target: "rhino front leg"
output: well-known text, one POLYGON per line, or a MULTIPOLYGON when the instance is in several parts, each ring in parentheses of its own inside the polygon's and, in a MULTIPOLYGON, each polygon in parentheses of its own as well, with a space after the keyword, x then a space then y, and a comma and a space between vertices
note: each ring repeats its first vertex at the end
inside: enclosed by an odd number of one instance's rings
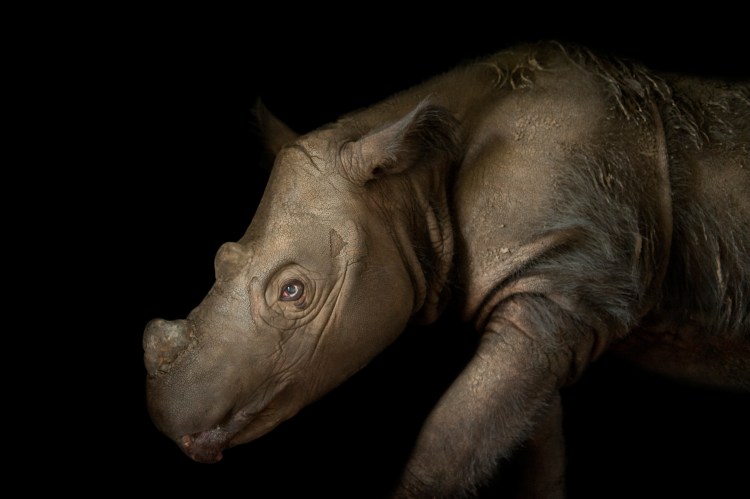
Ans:
POLYGON ((522 468, 522 473, 518 497, 534 499, 561 498, 565 496, 565 449, 562 422, 562 410, 561 401, 559 395, 553 398, 553 402, 547 414, 534 430, 531 436, 523 445, 519 452, 522 468))
MULTIPOLYGON (((519 445, 529 439, 529 462, 535 467, 526 474, 535 483, 521 486, 526 497, 560 498, 564 496, 562 475, 564 464, 564 454, 560 423, 559 388, 570 369, 573 349, 558 331, 540 330, 536 317, 553 313, 567 315, 552 302, 539 296, 519 296, 505 302, 494 312, 485 328, 476 354, 439 402, 424 424, 395 496, 399 498, 421 497, 462 497, 476 493, 477 487, 492 476, 500 459, 508 458, 519 445)), ((573 322, 562 319, 550 321, 561 326, 573 322)))

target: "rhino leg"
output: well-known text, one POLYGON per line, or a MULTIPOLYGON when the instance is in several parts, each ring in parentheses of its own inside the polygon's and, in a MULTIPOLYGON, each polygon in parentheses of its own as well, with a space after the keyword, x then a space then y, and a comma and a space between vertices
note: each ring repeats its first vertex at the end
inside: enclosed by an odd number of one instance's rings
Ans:
POLYGON ((400 498, 417 497, 460 497, 477 492, 477 487, 493 475, 500 460, 507 458, 525 441, 530 441, 528 462, 536 468, 526 474, 534 483, 524 488, 527 497, 559 498, 564 496, 562 475, 564 464, 564 453, 560 426, 559 387, 567 375, 574 348, 559 341, 557 332, 535 330, 532 316, 542 308, 557 310, 555 303, 539 296, 518 296, 504 302, 495 310, 486 326, 477 352, 428 417, 421 431, 395 496, 400 498), (552 462, 544 462, 550 456, 552 462))
POLYGON ((560 396, 555 396, 547 416, 537 426, 530 437, 524 444, 519 456, 523 467, 518 498, 536 499, 561 498, 565 496, 565 449, 562 425, 562 410, 560 396))

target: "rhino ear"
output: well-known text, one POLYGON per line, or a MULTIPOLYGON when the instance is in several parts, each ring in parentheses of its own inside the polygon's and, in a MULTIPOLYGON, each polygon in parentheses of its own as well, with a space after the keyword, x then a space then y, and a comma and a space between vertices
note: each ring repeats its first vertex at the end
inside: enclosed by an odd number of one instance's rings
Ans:
POLYGON ((285 144, 293 142, 299 135, 269 111, 259 98, 255 106, 254 112, 257 124, 268 152, 274 157, 277 155, 280 150, 285 144))
POLYGON ((369 181, 388 175, 400 173, 420 163, 441 164, 456 161, 460 153, 458 134, 458 123, 452 114, 445 108, 431 104, 426 99, 400 120, 374 130, 349 145, 342 158, 343 167, 348 177, 355 183, 363 185, 369 181))

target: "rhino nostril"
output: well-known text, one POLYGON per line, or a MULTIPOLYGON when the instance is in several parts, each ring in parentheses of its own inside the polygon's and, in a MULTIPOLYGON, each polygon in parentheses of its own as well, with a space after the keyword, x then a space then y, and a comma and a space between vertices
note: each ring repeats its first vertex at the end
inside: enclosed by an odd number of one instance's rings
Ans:
POLYGON ((159 373, 168 371, 171 364, 177 357, 190 343, 190 328, 187 320, 169 321, 161 319, 154 319, 148 323, 145 329, 143 338, 144 362, 148 373, 153 376, 159 373))

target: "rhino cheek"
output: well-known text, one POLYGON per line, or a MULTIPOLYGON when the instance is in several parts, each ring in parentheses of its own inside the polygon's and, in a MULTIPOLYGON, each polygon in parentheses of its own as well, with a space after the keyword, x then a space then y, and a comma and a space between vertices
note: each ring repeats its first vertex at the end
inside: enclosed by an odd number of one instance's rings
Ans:
POLYGON ((412 312, 413 298, 411 283, 405 273, 397 268, 369 264, 350 267, 347 285, 342 289, 333 318, 328 323, 317 345, 313 361, 313 368, 310 378, 314 385, 310 390, 317 398, 339 385, 365 366, 395 340, 406 327, 412 312), (377 272, 371 272, 371 268, 378 268, 377 272))
POLYGON ((301 385, 289 384, 277 389, 275 394, 262 410, 253 416, 245 427, 237 432, 237 433, 231 440, 229 444, 230 447, 250 442, 266 434, 288 419, 292 418, 306 403, 299 389, 301 385))

